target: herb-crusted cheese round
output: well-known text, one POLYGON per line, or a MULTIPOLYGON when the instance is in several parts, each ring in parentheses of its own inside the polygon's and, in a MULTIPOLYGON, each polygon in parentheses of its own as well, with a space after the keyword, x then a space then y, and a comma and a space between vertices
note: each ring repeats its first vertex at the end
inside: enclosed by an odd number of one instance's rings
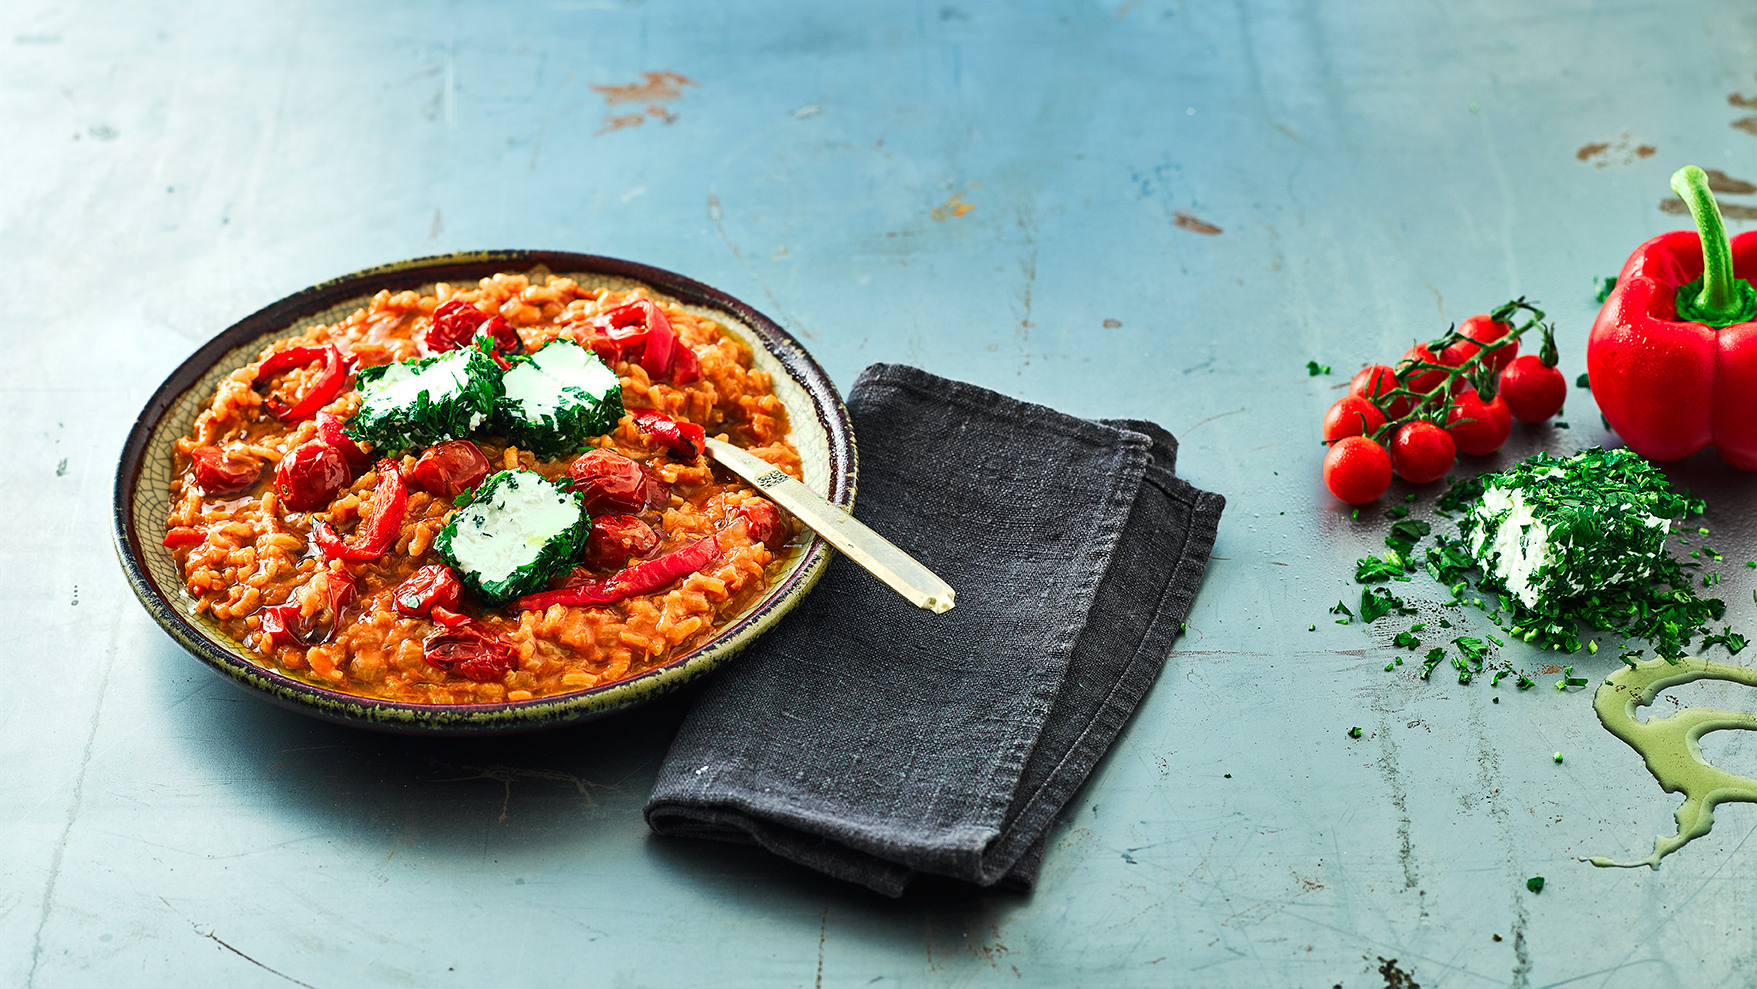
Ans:
POLYGON ((1671 515, 1682 514, 1685 501, 1667 490, 1664 476, 1629 451, 1603 451, 1595 448, 1569 458, 1537 457, 1510 470, 1485 477, 1480 501, 1472 508, 1462 525, 1471 551, 1484 572, 1529 609, 1561 614, 1562 602, 1593 590, 1648 580, 1662 553, 1671 515))
POLYGON ((496 603, 542 589, 550 577, 571 565, 591 526, 578 495, 530 470, 501 471, 486 480, 470 503, 457 511, 435 540, 436 551, 459 573, 462 581, 488 603, 496 603))
POLYGON ((589 438, 608 432, 623 414, 619 378, 596 354, 567 339, 556 338, 528 357, 515 360, 502 376, 502 395, 496 406, 496 426, 517 444, 544 456, 553 456, 582 447, 589 438))
POLYGON ((360 369, 357 377, 362 406, 347 428, 348 434, 386 450, 413 448, 467 436, 486 421, 501 390, 499 368, 487 357, 472 348, 461 348, 434 357, 360 369))

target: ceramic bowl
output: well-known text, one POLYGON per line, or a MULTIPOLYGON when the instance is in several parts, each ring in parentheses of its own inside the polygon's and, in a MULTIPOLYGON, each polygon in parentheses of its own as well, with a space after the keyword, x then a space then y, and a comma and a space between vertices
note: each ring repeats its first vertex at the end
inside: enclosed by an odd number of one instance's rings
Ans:
POLYGON ((558 696, 497 704, 429 705, 378 700, 343 693, 262 665, 252 652, 193 610, 171 552, 160 544, 174 470, 173 443, 189 429, 223 376, 253 360, 268 342, 346 317, 380 290, 430 289, 435 282, 470 283, 499 272, 548 273, 575 278, 583 285, 621 289, 644 285, 654 294, 714 320, 750 343, 756 365, 772 376, 776 392, 788 409, 807 484, 836 504, 852 510, 858 461, 848 413, 828 376, 793 337, 768 318, 726 293, 671 272, 618 259, 560 252, 511 250, 472 252, 402 261, 357 272, 297 292, 236 323, 197 351, 158 388, 144 407, 122 450, 114 487, 113 528, 120 562, 137 596, 156 622, 198 659, 257 696, 304 714, 376 730, 453 735, 519 732, 561 726, 627 708, 674 690, 724 664, 775 623, 814 586, 828 564, 830 547, 814 533, 783 567, 764 594, 728 622, 720 634, 658 668, 629 679, 558 696))

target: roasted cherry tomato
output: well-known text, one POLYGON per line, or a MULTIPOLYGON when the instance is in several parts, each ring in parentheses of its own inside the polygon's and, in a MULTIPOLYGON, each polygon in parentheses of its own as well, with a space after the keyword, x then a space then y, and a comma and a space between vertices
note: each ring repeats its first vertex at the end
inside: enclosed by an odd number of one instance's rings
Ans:
POLYGON ((524 347, 522 339, 509 322, 497 314, 490 317, 476 329, 477 334, 486 336, 493 342, 493 350, 498 354, 523 354, 524 347))
POLYGON ((574 490, 580 492, 587 512, 594 517, 603 514, 626 514, 664 503, 669 497, 668 487, 650 475, 640 463, 613 451, 596 449, 587 452, 577 459, 569 469, 574 490))
POLYGON ((511 643, 484 627, 473 622, 465 622, 452 627, 443 627, 428 635, 423 641, 423 657, 429 664, 441 669, 455 672, 473 681, 484 682, 500 680, 516 666, 516 653, 511 643))
POLYGON ((212 445, 194 448, 190 453, 194 476, 203 493, 209 496, 216 496, 236 493, 252 486, 263 472, 264 465, 254 457, 244 453, 230 453, 212 445))
POLYGON ((762 543, 772 551, 779 551, 792 538, 792 532, 779 508, 765 499, 744 502, 734 512, 735 517, 743 521, 751 538, 762 543))
POLYGON ((1346 437, 1369 434, 1385 424, 1385 416, 1370 402, 1357 396, 1349 395, 1337 400, 1327 412, 1323 420, 1323 437, 1326 442, 1332 442, 1346 437))
POLYGON ((438 564, 421 566, 396 588, 393 597, 397 613, 410 617, 429 617, 436 606, 454 612, 460 607, 463 587, 451 567, 438 564))
POLYGON ((1326 486, 1338 499, 1350 504, 1365 504, 1378 498, 1388 489, 1392 475, 1391 458, 1383 446, 1362 436, 1344 437, 1330 446, 1323 465, 1323 474, 1326 486))
POLYGON ((1393 436, 1390 451, 1392 465, 1397 475, 1414 483, 1428 483, 1439 479, 1452 467, 1456 458, 1456 447, 1452 436, 1436 424, 1425 420, 1416 420, 1399 427, 1393 436))
POLYGON ((455 498, 463 491, 480 485, 490 472, 490 463, 473 442, 460 439, 442 442, 426 450, 418 459, 412 471, 411 479, 415 487, 432 494, 455 498))
POLYGON ((368 454, 363 451, 353 439, 345 434, 341 420, 329 413, 320 411, 315 416, 317 439, 334 447, 342 454, 351 471, 358 473, 364 471, 372 462, 368 454))
MULTIPOLYGON (((1488 314, 1479 314, 1467 318, 1459 326, 1457 331, 1469 339, 1455 343, 1445 348, 1444 355, 1450 359, 1441 361, 1451 366, 1460 366, 1473 357, 1482 349, 1482 345, 1494 342, 1511 332, 1513 328, 1509 323, 1496 323, 1488 314)), ((1478 363, 1489 368, 1492 373, 1498 373, 1510 363, 1518 353, 1519 341, 1515 340, 1505 346, 1497 349, 1478 363)))
POLYGON ((1511 415, 1505 400, 1498 394, 1490 401, 1484 402, 1474 388, 1467 388, 1457 398, 1448 418, 1447 430, 1452 436, 1459 452, 1478 456, 1493 453, 1504 443, 1510 433, 1511 415))
POLYGON ((624 568, 632 557, 644 558, 660 545, 660 538, 650 525, 635 516, 626 514, 608 514, 593 517, 591 531, 586 544, 585 555, 587 563, 598 570, 612 571, 624 568))
POLYGON ((1388 400, 1379 398, 1399 387, 1393 368, 1382 364, 1368 365, 1357 373, 1351 381, 1348 394, 1380 407, 1389 418, 1399 418, 1409 411, 1411 403, 1407 395, 1388 400))
POLYGON ((300 445, 283 455, 275 470, 275 490, 283 505, 297 511, 312 511, 326 506, 340 489, 349 483, 351 476, 344 455, 334 447, 320 440, 312 440, 300 445))
POLYGON ((1513 417, 1528 423, 1541 423, 1557 413, 1566 401, 1567 382, 1559 370, 1552 366, 1546 366, 1537 355, 1526 355, 1512 361, 1501 374, 1500 391, 1513 417))
POLYGON ((459 299, 451 299, 437 307, 433 315, 431 324, 422 337, 422 342, 429 351, 438 352, 450 351, 469 344, 480 326, 489 320, 489 316, 470 303, 459 299))

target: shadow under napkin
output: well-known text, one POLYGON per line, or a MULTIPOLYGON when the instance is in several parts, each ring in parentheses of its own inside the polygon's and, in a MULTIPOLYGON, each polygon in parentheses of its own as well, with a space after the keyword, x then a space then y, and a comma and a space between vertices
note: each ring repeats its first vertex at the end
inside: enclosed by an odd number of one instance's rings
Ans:
POLYGON ((873 365, 856 382, 848 401, 861 445, 859 513, 862 520, 945 578, 957 590, 957 608, 940 616, 916 608, 847 560, 837 556, 817 590, 746 655, 708 684, 672 745, 645 811, 658 833, 754 843, 797 862, 896 897, 918 872, 1028 889, 1038 872, 1051 822, 1116 736, 1160 670, 1203 575, 1225 499, 1175 478, 1176 440, 1155 424, 1127 421, 1094 423, 905 366, 873 365))

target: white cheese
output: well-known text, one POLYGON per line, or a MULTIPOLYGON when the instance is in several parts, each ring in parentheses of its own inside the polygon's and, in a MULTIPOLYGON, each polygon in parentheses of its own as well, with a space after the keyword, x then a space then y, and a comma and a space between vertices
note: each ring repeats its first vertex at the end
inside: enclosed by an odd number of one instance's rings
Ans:
POLYGON ((393 364, 379 377, 361 388, 362 405, 369 404, 379 408, 406 408, 416 405, 420 393, 425 392, 430 403, 436 404, 460 394, 468 384, 467 368, 470 355, 468 350, 461 349, 448 352, 432 364, 419 370, 413 369, 411 362, 393 364))
POLYGON ((1529 607, 1536 607, 1545 586, 1532 583, 1534 572, 1555 560, 1555 549, 1551 544, 1549 527, 1534 516, 1521 491, 1490 486, 1485 492, 1479 507, 1472 511, 1486 521, 1506 512, 1498 525, 1479 527, 1473 534, 1471 542, 1472 553, 1504 581, 1509 591, 1529 607))
POLYGON ((532 564, 547 542, 579 523, 582 512, 576 500, 537 473, 520 470, 496 486, 486 501, 475 501, 460 511, 450 549, 458 567, 477 573, 484 584, 503 581, 520 568, 532 564))
POLYGON ((581 398, 567 396, 565 389, 575 389, 598 401, 620 385, 616 374, 593 354, 569 340, 559 339, 542 348, 527 362, 520 362, 505 373, 502 379, 507 402, 514 406, 525 421, 555 420, 563 406, 580 404, 581 398))

